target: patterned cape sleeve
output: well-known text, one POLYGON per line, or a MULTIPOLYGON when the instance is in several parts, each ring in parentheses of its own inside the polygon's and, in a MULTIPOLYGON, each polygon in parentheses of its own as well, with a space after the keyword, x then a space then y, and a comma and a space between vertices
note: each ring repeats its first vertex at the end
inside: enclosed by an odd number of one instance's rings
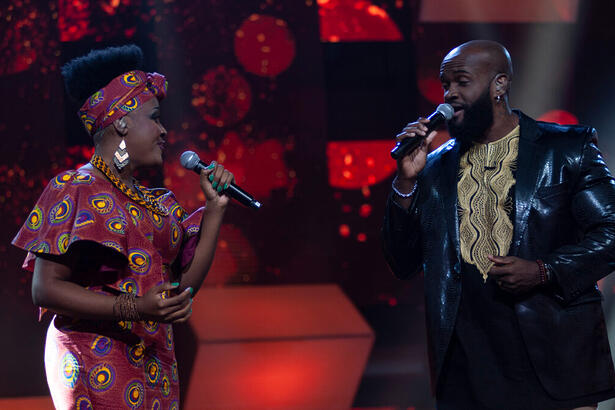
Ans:
POLYGON ((200 236, 200 230, 204 207, 199 208, 189 215, 177 202, 174 196, 171 196, 172 204, 170 210, 172 217, 176 218, 182 230, 182 242, 180 250, 175 262, 176 268, 181 272, 188 266, 189 266, 194 256, 195 252, 200 236))
POLYGON ((184 237, 179 256, 182 270, 186 268, 191 262, 194 256, 195 252, 200 236, 200 228, 203 215, 204 207, 201 207, 189 215, 182 221, 181 225, 184 232, 184 237))
POLYGON ((114 250, 125 258, 127 224, 125 213, 115 203, 113 196, 109 193, 103 192, 96 186, 94 177, 86 172, 72 171, 64 172, 53 178, 44 190, 36 204, 12 242, 17 247, 29 252, 24 262, 23 268, 32 271, 36 254, 62 255, 67 253, 72 244, 79 241, 89 241, 114 250))

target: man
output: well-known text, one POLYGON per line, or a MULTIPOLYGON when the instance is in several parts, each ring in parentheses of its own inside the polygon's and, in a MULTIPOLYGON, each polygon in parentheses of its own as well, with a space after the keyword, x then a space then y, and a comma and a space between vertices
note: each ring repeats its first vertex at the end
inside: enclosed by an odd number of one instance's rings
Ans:
MULTIPOLYGON (((540 123, 509 107, 508 96, 512 78, 512 64, 507 50, 497 42, 472 40, 450 51, 439 68, 445 99, 456 111, 448 125, 452 139, 427 156, 427 149, 436 132, 431 132, 419 147, 398 160, 398 171, 388 203, 383 229, 384 251, 390 266, 397 277, 408 278, 424 270, 426 315, 432 382, 438 409, 552 409, 596 408, 598 402, 615 396, 615 378, 597 281, 615 269, 615 184, 595 144, 596 136, 593 128, 540 123)), ((428 120, 421 118, 405 127, 397 139, 425 137, 428 120)))

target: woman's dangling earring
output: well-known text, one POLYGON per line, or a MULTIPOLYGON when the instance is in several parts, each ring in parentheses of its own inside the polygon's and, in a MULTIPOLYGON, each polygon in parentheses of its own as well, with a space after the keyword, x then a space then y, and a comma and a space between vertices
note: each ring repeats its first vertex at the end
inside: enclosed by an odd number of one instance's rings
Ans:
POLYGON ((501 102, 501 95, 497 95, 496 98, 496 102, 499 103, 501 102))
POLYGON ((113 159, 114 164, 118 171, 120 171, 124 168, 129 164, 129 155, 126 149, 125 139, 124 141, 123 137, 118 147, 115 151, 113 159))

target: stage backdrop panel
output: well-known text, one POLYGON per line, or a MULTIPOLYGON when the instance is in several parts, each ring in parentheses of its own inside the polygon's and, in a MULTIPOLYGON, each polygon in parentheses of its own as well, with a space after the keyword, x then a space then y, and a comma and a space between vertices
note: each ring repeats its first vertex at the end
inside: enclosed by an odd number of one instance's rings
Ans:
POLYGON ((205 288, 196 296, 191 323, 197 336, 198 346, 184 409, 346 409, 350 408, 374 340, 373 332, 344 293, 335 285, 302 285, 298 286, 280 286, 205 288))

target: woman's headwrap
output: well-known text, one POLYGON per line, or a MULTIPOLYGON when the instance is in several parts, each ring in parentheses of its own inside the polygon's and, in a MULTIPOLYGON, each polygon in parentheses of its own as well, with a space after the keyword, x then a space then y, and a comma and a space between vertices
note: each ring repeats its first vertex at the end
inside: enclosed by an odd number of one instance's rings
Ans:
POLYGON ((90 136, 111 124, 115 120, 142 106, 146 102, 155 97, 161 100, 166 96, 167 88, 167 82, 164 76, 158 73, 147 73, 137 70, 124 73, 115 78, 111 82, 88 98, 79 110, 78 115, 90 136))

